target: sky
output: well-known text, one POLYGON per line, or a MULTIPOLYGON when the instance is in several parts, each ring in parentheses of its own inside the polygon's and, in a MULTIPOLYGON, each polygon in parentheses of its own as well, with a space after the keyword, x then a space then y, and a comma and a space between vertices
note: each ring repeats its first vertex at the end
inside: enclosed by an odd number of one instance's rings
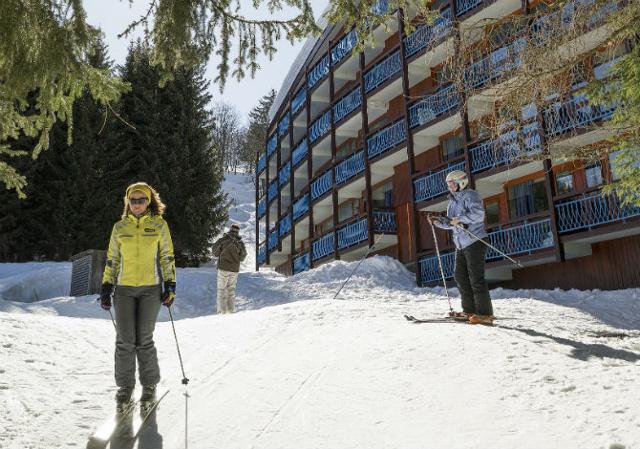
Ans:
MULTIPOLYGON (((296 57, 304 42, 297 42, 293 45, 283 38, 277 45, 277 53, 271 62, 264 56, 258 60, 261 67, 254 80, 248 77, 238 83, 234 78, 229 78, 223 92, 219 92, 219 86, 212 83, 210 87, 214 102, 222 101, 234 105, 245 122, 249 112, 258 102, 260 98, 268 93, 270 89, 279 90, 290 66, 296 57)), ((126 0, 84 0, 89 23, 103 30, 109 49, 110 57, 118 64, 123 64, 126 57, 129 40, 117 37, 130 23, 146 13, 149 2, 145 0, 133 0, 132 5, 126 0)), ((212 81, 216 78, 218 60, 213 56, 207 65, 206 78, 212 81)), ((271 16, 266 10, 254 11, 250 5, 243 14, 252 18, 263 19, 271 16)), ((326 0, 311 0, 314 12, 318 16, 326 6, 326 0)), ((291 17, 296 13, 294 8, 286 8, 279 17, 291 17)), ((251 5, 252 2, 245 1, 241 3, 251 5)))

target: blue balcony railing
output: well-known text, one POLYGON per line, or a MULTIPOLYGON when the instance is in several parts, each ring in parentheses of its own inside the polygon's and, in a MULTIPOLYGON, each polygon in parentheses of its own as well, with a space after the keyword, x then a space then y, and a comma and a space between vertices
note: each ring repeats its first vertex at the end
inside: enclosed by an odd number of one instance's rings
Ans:
POLYGON ((322 196, 331 190, 333 182, 332 175, 332 171, 333 170, 329 169, 321 176, 312 182, 311 189, 311 199, 314 200, 322 196))
POLYGON ((384 233, 393 234, 397 233, 397 228, 396 215, 394 211, 373 211, 374 228, 374 232, 379 233, 384 233))
POLYGON ((278 176, 279 181, 279 185, 282 186, 286 184, 289 180, 291 175, 291 161, 288 161, 280 170, 278 176))
POLYGON ((369 159, 370 159, 393 148, 406 140, 407 136, 405 124, 405 120, 400 120, 395 123, 379 131, 375 134, 367 139, 368 155, 369 159))
POLYGON ((257 210, 258 218, 262 218, 266 213, 267 206, 266 201, 267 200, 263 199, 259 201, 257 210))
POLYGON ((275 151, 277 147, 278 139, 278 138, 277 134, 275 134, 268 140, 267 147, 267 158, 269 158, 275 151))
POLYGON ((471 172, 475 173, 505 165, 509 165, 518 160, 524 160, 542 152, 540 137, 536 132, 534 136, 531 131, 528 132, 529 138, 525 137, 521 143, 518 139, 517 130, 513 130, 500 136, 496 139, 481 143, 469 149, 471 156, 471 172))
POLYGON ((259 266, 262 265, 266 262, 266 246, 264 243, 259 246, 258 251, 257 258, 257 262, 259 266))
POLYGON ((448 191, 447 185, 445 179, 448 173, 454 170, 465 170, 465 161, 462 162, 454 163, 443 169, 433 172, 418 178, 413 181, 414 185, 415 199, 416 202, 429 200, 437 197, 448 191))
POLYGON ((357 42, 357 35, 355 27, 348 33, 332 48, 331 53, 331 59, 332 65, 335 65, 351 53, 357 42))
POLYGON ((433 121, 438 117, 451 110, 458 107, 460 103, 460 95, 453 84, 442 89, 420 101, 414 104, 409 108, 410 124, 411 128, 427 124, 433 121))
POLYGON ((291 106, 292 114, 296 114, 305 104, 306 98, 306 94, 307 92, 305 87, 303 86, 296 94, 293 99, 292 102, 291 106))
POLYGON ((622 221, 629 218, 640 216, 640 206, 633 204, 622 205, 621 201, 616 194, 612 194, 604 196, 598 191, 589 194, 581 195, 575 198, 561 202, 555 206, 558 219, 558 231, 561 233, 566 233, 574 231, 590 229, 597 226, 622 221))
POLYGON ((312 88, 329 73, 329 55, 326 55, 316 64, 308 75, 307 83, 309 88, 312 88))
POLYGON ((465 86, 468 88, 479 88, 509 71, 513 70, 522 64, 521 53, 526 44, 525 38, 519 38, 512 43, 496 50, 484 58, 465 69, 464 76, 465 86))
POLYGON ((268 202, 270 203, 277 197, 278 191, 278 184, 277 180, 274 180, 273 182, 269 184, 268 191, 268 202))
POLYGON ((267 154, 263 153, 258 160, 257 165, 257 170, 258 174, 259 174, 266 169, 266 155, 267 154))
POLYGON ((292 162, 294 167, 298 165, 301 162, 306 159, 308 152, 308 146, 306 136, 295 148, 292 153, 292 162))
POLYGON ((328 133, 331 127, 331 110, 329 109, 319 118, 312 124, 310 129, 309 136, 309 142, 312 143, 318 139, 322 137, 328 133))
POLYGON ((312 242, 312 260, 317 260, 327 256, 334 253, 334 240, 335 236, 334 231, 312 242))
POLYGON ((366 72, 364 76, 365 92, 367 93, 373 90, 387 81, 402 70, 400 50, 398 50, 378 63, 373 66, 370 70, 366 72))
POLYGON ((372 13, 379 15, 385 14, 388 10, 389 8, 388 0, 378 0, 373 4, 371 9, 372 13))
POLYGON ((293 259, 293 273, 294 275, 299 273, 310 269, 311 257, 309 251, 298 256, 293 259))
POLYGON ((281 120, 278 125, 278 135, 281 137, 288 134, 290 118, 290 114, 288 110, 281 120))
POLYGON ((341 228, 337 231, 338 243, 338 249, 343 249, 357 245, 362 242, 368 240, 368 220, 366 217, 341 228))
POLYGON ((279 235, 277 227, 276 227, 269 232, 268 241, 268 251, 271 252, 278 247, 279 235))
POLYGON ((560 135, 572 130, 590 125, 600 120, 608 120, 614 113, 617 106, 594 105, 590 104, 585 95, 580 94, 574 96, 572 99, 563 103, 555 103, 543 111, 546 135, 552 137, 560 135))
POLYGON ((483 3, 484 0, 456 0, 455 5, 456 3, 456 15, 461 16, 465 14, 478 6, 483 3))
POLYGON ((286 235, 290 232, 291 232, 292 226, 292 214, 290 213, 282 217, 282 218, 279 223, 279 233, 280 237, 282 237, 286 235))
MULTIPOLYGON (((537 221, 506 228, 499 227, 489 233, 489 239, 491 244, 507 255, 524 254, 531 254, 537 250, 554 246, 554 240, 551 228, 550 218, 545 220, 537 221)), ((499 259, 504 257, 493 249, 488 249, 486 256, 487 261, 499 259)))
POLYGON ((335 170, 336 184, 342 184, 360 173, 364 172, 365 168, 364 150, 360 150, 355 154, 336 165, 335 170))
POLYGON ((345 96, 337 103, 333 106, 334 118, 334 123, 338 124, 337 123, 348 115, 352 112, 360 107, 362 103, 362 97, 359 86, 351 92, 345 96))
POLYGON ((309 194, 305 194, 305 195, 301 197, 294 203, 293 208, 293 221, 297 220, 309 212, 309 194))
POLYGON ((436 17, 431 25, 424 25, 420 26, 412 33, 404 39, 405 57, 408 58, 425 48, 439 41, 446 36, 453 30, 452 21, 451 8, 446 8, 436 17))
MULTIPOLYGON (((437 256, 429 256, 419 259, 419 266, 422 284, 432 283, 442 281, 442 277, 437 256)), ((441 262, 442 262, 445 279, 453 278, 455 267, 455 252, 450 252, 441 255, 441 262)))

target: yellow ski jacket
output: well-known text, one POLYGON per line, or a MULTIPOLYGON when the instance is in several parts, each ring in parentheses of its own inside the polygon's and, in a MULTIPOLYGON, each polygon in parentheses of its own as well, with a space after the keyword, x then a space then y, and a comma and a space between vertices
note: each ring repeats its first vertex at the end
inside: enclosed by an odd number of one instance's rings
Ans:
POLYGON ((167 281, 176 282, 176 276, 173 246, 167 222, 160 216, 148 213, 138 218, 131 214, 117 222, 113 227, 107 255, 107 260, 102 282, 125 286, 144 286, 157 285, 167 281))

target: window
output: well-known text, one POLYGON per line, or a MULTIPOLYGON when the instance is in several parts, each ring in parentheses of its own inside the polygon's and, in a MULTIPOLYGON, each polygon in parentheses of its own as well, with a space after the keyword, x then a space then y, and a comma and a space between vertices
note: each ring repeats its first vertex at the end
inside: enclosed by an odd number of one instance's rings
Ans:
POLYGON ((440 88, 444 85, 452 81, 453 77, 450 65, 445 65, 440 69, 435 72, 436 85, 440 88))
POLYGON ((499 207, 499 201, 496 201, 485 204, 485 210, 486 224, 491 225, 498 224, 500 220, 499 207))
POLYGON ((372 192, 372 201, 374 209, 390 209, 393 205, 393 185, 390 181, 379 188, 372 192))
POLYGON ((443 160, 447 161, 462 155, 464 151, 463 139, 461 132, 447 137, 442 140, 442 146, 443 160))
POLYGON ((601 185, 603 181, 602 171, 600 163, 597 163, 589 165, 585 168, 585 172, 587 187, 590 188, 595 187, 601 185))
POLYGON ((475 140, 484 140, 489 138, 492 136, 492 132, 490 124, 483 121, 477 121, 471 128, 471 137, 475 140))
POLYGON ((574 190, 574 185, 573 176, 571 171, 563 171, 556 174, 556 188, 559 195, 570 193, 574 190))
POLYGON ((336 155, 336 160, 340 160, 347 157, 354 153, 355 153, 356 143, 356 139, 352 139, 351 141, 343 146, 339 149, 337 150, 336 155))
POLYGON ((548 203, 544 178, 527 181, 523 183, 512 186, 508 188, 509 207, 509 212, 511 219, 515 219, 536 213, 544 211, 548 209, 548 203))
POLYGON ((581 88, 586 86, 588 77, 587 71, 586 67, 584 63, 580 62, 571 68, 570 72, 570 76, 572 88, 574 90, 581 88))
POLYGON ((353 201, 349 201, 339 206, 338 211, 338 222, 342 222, 351 218, 354 216, 354 203, 353 201))
POLYGON ((489 33, 489 43, 491 48, 496 48, 501 47, 507 44, 515 37, 518 32, 520 27, 519 22, 511 21, 507 21, 493 28, 489 33))
POLYGON ((621 155, 621 151, 610 152, 608 155, 612 178, 613 181, 617 181, 621 179, 621 174, 620 163, 615 160, 621 155))

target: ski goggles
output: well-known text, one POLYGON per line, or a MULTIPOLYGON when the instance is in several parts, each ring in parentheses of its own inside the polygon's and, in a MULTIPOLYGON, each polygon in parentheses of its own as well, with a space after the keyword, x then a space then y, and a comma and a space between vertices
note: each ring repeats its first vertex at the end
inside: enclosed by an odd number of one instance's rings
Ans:
POLYGON ((144 198, 130 198, 129 201, 131 205, 143 205, 147 203, 148 201, 146 197, 142 197, 144 198))

